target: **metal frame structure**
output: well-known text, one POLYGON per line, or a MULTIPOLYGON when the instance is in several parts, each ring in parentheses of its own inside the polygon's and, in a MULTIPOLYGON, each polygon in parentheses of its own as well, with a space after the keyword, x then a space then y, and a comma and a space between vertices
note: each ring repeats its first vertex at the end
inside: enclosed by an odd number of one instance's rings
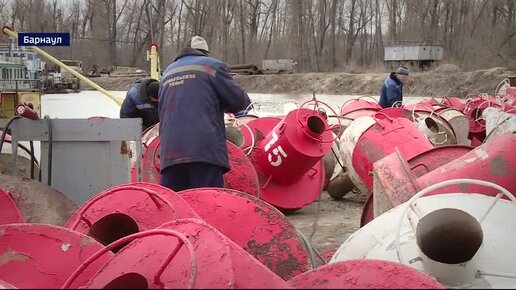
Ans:
POLYGON ((141 119, 46 119, 38 120, 18 119, 11 124, 12 160, 12 175, 17 176, 18 141, 41 141, 41 177, 43 181, 49 180, 49 185, 65 194, 75 202, 81 204, 97 193, 112 186, 130 182, 131 159, 129 155, 130 147, 127 141, 135 141, 137 179, 141 181, 141 167, 142 145, 141 119), (52 166, 49 170, 49 160, 52 166))

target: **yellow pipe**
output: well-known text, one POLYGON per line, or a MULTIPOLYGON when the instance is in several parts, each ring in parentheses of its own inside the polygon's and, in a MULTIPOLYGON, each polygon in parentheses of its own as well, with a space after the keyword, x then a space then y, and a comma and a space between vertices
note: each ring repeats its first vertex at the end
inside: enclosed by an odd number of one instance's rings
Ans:
MULTIPOLYGON (((108 97, 112 99, 117 105, 121 106, 123 101, 114 95, 98 85, 89 79, 66 65, 54 57, 43 50, 35 46, 30 46, 31 49, 42 55, 52 62, 58 65, 79 79, 83 81, 90 86, 106 95, 108 97)), ((16 39, 18 39, 18 33, 12 30, 10 27, 5 26, 2 28, 2 32, 7 35, 16 39)))
POLYGON ((160 79, 160 75, 159 56, 158 50, 156 44, 152 44, 151 43, 150 48, 147 52, 147 60, 150 61, 150 72, 151 78, 158 80, 160 79))

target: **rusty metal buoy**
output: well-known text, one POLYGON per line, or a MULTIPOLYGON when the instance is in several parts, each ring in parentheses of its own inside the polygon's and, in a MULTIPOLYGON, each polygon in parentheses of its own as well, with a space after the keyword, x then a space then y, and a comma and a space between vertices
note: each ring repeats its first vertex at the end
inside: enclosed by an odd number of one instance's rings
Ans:
POLYGON ((443 97, 442 101, 440 102, 443 104, 456 109, 462 112, 465 108, 466 107, 466 103, 463 99, 456 97, 443 97))
POLYGON ((352 121, 360 117, 365 116, 372 116, 377 112, 382 109, 381 107, 375 99, 371 98, 372 101, 365 100, 363 96, 358 98, 352 99, 344 102, 340 109, 340 116, 343 117, 342 124, 345 127, 349 126, 352 121))
POLYGON ((424 273, 402 264, 388 261, 368 259, 350 260, 343 262, 332 263, 295 277, 287 282, 297 289, 403 289, 444 289, 446 288, 432 277, 424 273))
POLYGON ((361 181, 371 191, 373 187, 373 178, 370 173, 373 169, 373 163, 394 152, 396 148, 400 151, 405 158, 411 158, 420 153, 434 148, 431 143, 427 140, 423 133, 419 131, 416 125, 408 119, 403 117, 391 117, 385 114, 380 111, 373 116, 375 123, 364 131, 360 136, 353 149, 351 160, 352 165, 361 180, 352 180, 356 183, 361 181))
POLYGON ((228 189, 201 188, 182 191, 181 195, 204 220, 245 250, 282 278, 287 279, 311 269, 309 258, 309 253, 302 239, 298 234, 295 227, 290 223, 280 211, 262 200, 244 193, 228 189))
POLYGON ((328 193, 333 199, 338 200, 342 199, 342 198, 354 188, 354 184, 349 176, 348 172, 341 172, 340 174, 330 181, 328 186, 327 189, 328 193))
MULTIPOLYGON (((118 288, 131 286, 141 288, 180 288, 184 289, 201 288, 289 288, 287 283, 222 234, 201 220, 195 219, 181 219, 163 225, 159 228, 135 234, 136 239, 131 242, 103 267, 85 286, 89 289, 118 288)), ((71 275, 70 281, 75 277, 71 275)))
POLYGON ((482 111, 488 107, 495 107, 499 108, 501 107, 493 96, 476 96, 469 99, 466 103, 463 113, 468 117, 469 121, 469 137, 472 146, 479 146, 486 137, 486 123, 482 116, 482 111))
POLYGON ((107 245, 116 240, 131 234, 159 227, 163 223, 176 219, 190 217, 197 217, 197 215, 187 202, 170 189, 156 184, 148 183, 133 183, 112 187, 94 196, 75 212, 67 223, 66 227, 91 236, 101 243, 107 245))
MULTIPOLYGON (((408 163, 407 167, 411 174, 410 176, 416 178, 424 175, 444 165, 457 159, 470 151, 474 147, 468 146, 453 145, 455 146, 447 146, 437 147, 421 153, 413 157, 406 161, 408 163)), ((396 152, 392 155, 388 155, 385 159, 374 164, 374 168, 376 172, 375 179, 377 194, 370 194, 367 198, 362 211, 360 226, 362 227, 375 218, 375 203, 372 196, 380 194, 387 194, 395 189, 397 191, 412 183, 411 178, 401 178, 398 176, 389 175, 384 178, 381 173, 384 168, 393 169, 397 163, 388 161, 395 159, 399 159, 400 157, 396 152)), ((404 166, 400 166, 397 171, 399 174, 403 174, 404 166)), ((376 204, 376 212, 384 212, 379 207, 378 201, 376 204)), ((395 205, 399 204, 397 201, 395 205)))
POLYGON ((322 159, 331 149, 333 143, 339 134, 334 134, 327 122, 324 114, 319 110, 303 108, 304 105, 313 101, 317 107, 319 103, 327 105, 316 100, 311 100, 302 104, 300 108, 291 111, 281 120, 270 118, 259 118, 248 123, 250 128, 260 128, 260 130, 252 129, 253 134, 244 135, 244 144, 253 143, 254 150, 250 153, 250 160, 255 166, 261 186, 260 191, 260 198, 285 212, 295 211, 315 201, 319 196, 324 184, 324 167, 322 159))
POLYGON ((254 148, 270 131, 275 125, 279 123, 282 119, 278 117, 262 117, 260 118, 252 119, 247 122, 246 125, 241 128, 241 131, 244 139, 242 145, 240 146, 244 152, 250 154, 254 148))
MULTIPOLYGON (((436 183, 451 179, 464 178, 468 177, 495 183, 506 188, 511 192, 516 192, 516 187, 514 181, 516 177, 516 155, 511 153, 516 144, 516 133, 507 132, 471 150, 469 146, 448 146, 437 148, 419 155, 407 161, 396 152, 375 163, 375 195, 381 196, 378 200, 374 197, 374 217, 408 200, 418 191, 436 183)), ((481 192, 486 195, 495 196, 498 191, 479 185, 472 184, 467 186, 456 185, 450 186, 433 191, 428 195, 459 192, 481 192)), ((372 211, 364 207, 362 223, 367 220, 364 215, 372 211)))
POLYGON ((230 164, 231 170, 224 175, 224 183, 225 188, 233 189, 256 196, 260 196, 260 186, 256 170, 249 159, 240 148, 231 142, 227 142, 227 147, 230 158, 230 164))

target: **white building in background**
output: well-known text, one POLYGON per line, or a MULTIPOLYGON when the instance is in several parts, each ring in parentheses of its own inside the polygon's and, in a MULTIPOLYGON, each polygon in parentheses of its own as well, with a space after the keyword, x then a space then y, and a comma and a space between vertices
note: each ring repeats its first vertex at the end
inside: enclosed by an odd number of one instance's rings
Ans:
POLYGON ((401 41, 397 42, 386 42, 384 45, 384 62, 389 65, 393 69, 400 65, 408 65, 412 67, 416 67, 422 70, 424 70, 437 65, 443 58, 444 47, 437 42, 427 42, 423 41, 419 42, 409 41, 401 41))

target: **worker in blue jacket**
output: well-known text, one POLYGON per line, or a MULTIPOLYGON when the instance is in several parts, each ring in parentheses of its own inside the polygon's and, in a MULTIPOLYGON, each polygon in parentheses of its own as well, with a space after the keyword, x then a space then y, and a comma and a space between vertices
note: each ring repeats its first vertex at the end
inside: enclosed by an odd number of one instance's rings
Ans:
POLYGON ((396 72, 392 72, 388 78, 386 78, 382 86, 380 95, 379 104, 382 108, 392 107, 393 105, 400 106, 402 105, 403 97, 403 84, 407 81, 409 73, 408 69, 402 66, 397 69, 396 72))
POLYGON ((173 62, 166 69, 161 79, 159 92, 160 142, 161 184, 175 191, 201 187, 224 187, 223 174, 230 170, 226 141, 224 118, 224 112, 235 113, 245 109, 251 102, 248 96, 232 77, 225 63, 209 56, 209 50, 206 42, 202 37, 194 36, 187 43, 173 62))
POLYGON ((149 127, 159 122, 158 105, 158 97, 159 83, 157 80, 150 78, 145 78, 137 80, 133 83, 127 93, 120 110, 120 118, 142 118, 142 131, 146 130, 149 127))

